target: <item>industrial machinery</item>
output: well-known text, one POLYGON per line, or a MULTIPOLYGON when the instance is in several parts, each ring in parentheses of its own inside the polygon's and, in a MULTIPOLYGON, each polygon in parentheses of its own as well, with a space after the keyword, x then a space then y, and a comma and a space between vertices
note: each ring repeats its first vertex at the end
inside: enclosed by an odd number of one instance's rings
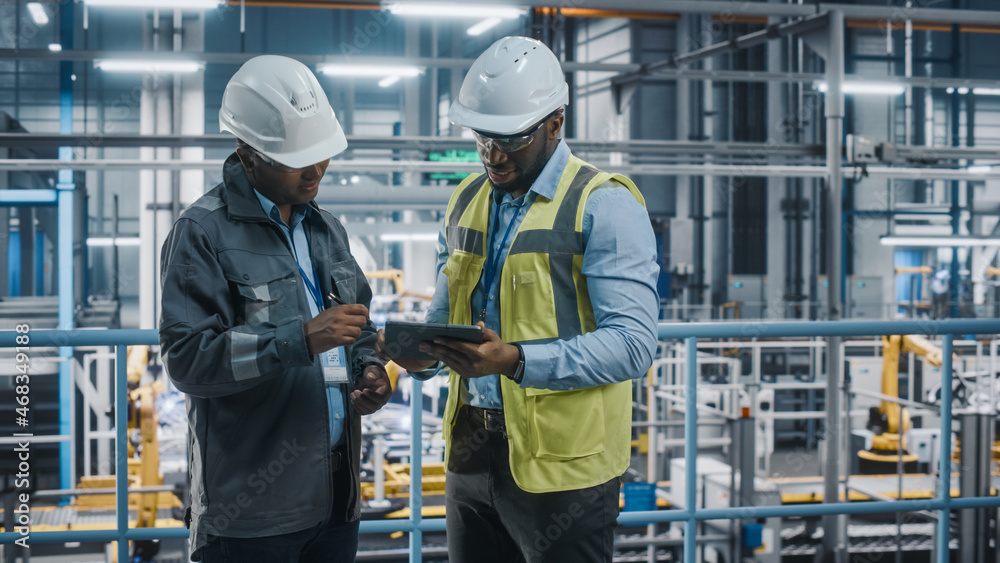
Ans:
POLYGON ((430 301, 433 296, 414 292, 406 290, 403 278, 403 271, 398 269, 383 270, 364 272, 367 279, 383 279, 391 281, 393 284, 395 292, 398 297, 413 297, 430 301))
POLYGON ((901 460, 905 472, 912 472, 916 470, 917 455, 908 451, 905 434, 910 430, 910 415, 907 409, 886 397, 899 398, 898 368, 901 353, 910 352, 926 358, 933 366, 940 367, 942 363, 942 352, 939 347, 925 338, 914 335, 892 335, 883 337, 883 365, 881 383, 881 394, 885 396, 878 407, 871 407, 867 428, 875 433, 869 449, 859 451, 859 469, 862 474, 872 474, 895 473, 901 460))

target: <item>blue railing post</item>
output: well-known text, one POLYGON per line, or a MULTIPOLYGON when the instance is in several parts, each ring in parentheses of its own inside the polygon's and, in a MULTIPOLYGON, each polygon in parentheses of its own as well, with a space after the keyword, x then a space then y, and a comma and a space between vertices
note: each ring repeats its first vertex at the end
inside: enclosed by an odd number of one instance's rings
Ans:
POLYGON ((128 528, 128 476, 127 431, 128 405, 127 372, 127 346, 118 344, 115 348, 115 429, 116 433, 115 448, 115 465, 116 517, 118 537, 117 554, 117 562, 124 563, 128 561, 128 543, 125 538, 128 528))
POLYGON ((687 370, 685 381, 686 386, 685 399, 685 443, 684 447, 686 480, 685 485, 685 510, 688 515, 685 526, 684 543, 684 559, 686 563, 696 563, 696 534, 697 528, 696 511, 697 495, 696 491, 697 479, 696 463, 697 411, 697 383, 698 379, 697 358, 697 337, 686 338, 686 366, 687 370))
MULTIPOLYGON (((938 521, 937 555, 939 563, 945 563, 949 562, 950 544, 951 467, 952 390, 952 366, 953 344, 954 334, 944 334, 942 341, 942 347, 943 359, 941 367, 941 439, 939 477, 939 494, 943 505, 939 512, 938 521)), ((975 445, 965 445, 966 449, 975 445)))
MULTIPOLYGON (((410 563, 421 563, 422 532, 420 528, 422 521, 422 410, 423 403, 422 381, 416 378, 411 377, 411 448, 410 471, 410 521, 413 526, 409 536, 410 556, 410 563)), ((447 424, 448 420, 442 423, 447 424)))

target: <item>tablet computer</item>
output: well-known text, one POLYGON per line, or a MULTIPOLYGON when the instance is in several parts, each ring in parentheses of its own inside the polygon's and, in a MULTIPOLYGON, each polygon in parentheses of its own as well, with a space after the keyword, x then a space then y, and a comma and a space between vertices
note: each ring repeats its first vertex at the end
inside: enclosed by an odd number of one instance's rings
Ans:
POLYGON ((467 325, 456 325, 436 323, 426 323, 395 321, 387 321, 385 327, 385 352, 391 358, 426 360, 436 360, 433 357, 419 350, 419 342, 432 341, 438 336, 478 343, 482 342, 483 333, 479 326, 467 325))

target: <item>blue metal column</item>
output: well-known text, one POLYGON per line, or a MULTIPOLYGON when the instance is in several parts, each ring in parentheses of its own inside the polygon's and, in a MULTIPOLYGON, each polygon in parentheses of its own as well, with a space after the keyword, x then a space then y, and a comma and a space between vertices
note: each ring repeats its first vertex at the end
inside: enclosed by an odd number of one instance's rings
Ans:
MULTIPOLYGON (((959 274, 960 267, 957 247, 952 247, 952 258, 950 266, 950 273, 949 292, 953 299, 950 309, 950 318, 960 318, 961 300, 959 274)), ((956 147, 960 146, 960 130, 961 96, 956 88, 950 96, 950 128, 951 146, 956 147)), ((960 182, 953 179, 950 183, 950 207, 952 231, 954 235, 960 234, 960 224, 961 210, 959 203, 960 182)), ((951 29, 951 50, 950 63, 952 76, 958 77, 961 60, 961 34, 959 26, 952 24, 951 29)), ((957 8, 957 0, 952 0, 951 4, 953 8, 957 8)))
POLYGON ((697 435, 697 380, 698 376, 697 361, 697 337, 688 337, 685 341, 686 345, 685 410, 685 442, 684 446, 685 460, 685 512, 688 516, 685 524, 684 541, 684 562, 689 563, 696 563, 696 543, 697 523, 695 516, 697 497, 696 489, 697 481, 696 461, 697 447, 696 443, 697 435))
MULTIPOLYGON (((412 384, 410 401, 411 405, 411 445, 410 468, 410 520, 413 527, 409 534, 410 563, 421 563, 422 537, 422 532, 419 528, 422 520, 422 410, 423 403, 422 381, 411 376, 410 380, 412 384)), ((448 420, 443 422, 448 425, 448 420)))
MULTIPOLYGON (((59 330, 73 330, 74 290, 73 255, 74 207, 75 188, 72 170, 64 169, 58 171, 57 198, 59 224, 57 250, 58 276, 59 330)), ((67 359, 72 357, 72 347, 60 347, 60 357, 64 359, 59 366, 59 434, 71 439, 60 443, 60 486, 65 489, 73 488, 72 477, 74 471, 72 453, 72 422, 71 417, 74 394, 72 379, 72 364, 67 359)), ((60 134, 68 135, 73 133, 73 82, 72 77, 73 65, 72 61, 61 61, 60 66, 60 111, 59 128, 60 134)), ((71 50, 73 46, 73 3, 60 3, 60 41, 64 50, 71 50)), ((73 160, 72 147, 59 147, 59 160, 73 160)))
POLYGON ((938 563, 949 563, 950 522, 951 486, 951 460, 952 396, 952 359, 954 334, 945 334, 942 339, 943 359, 941 369, 941 439, 939 477, 939 494, 944 506, 939 512, 938 520, 937 557, 938 563))
MULTIPOLYGON (((950 318, 959 318, 961 301, 959 273, 960 267, 958 252, 958 247, 951 247, 952 257, 949 268, 949 293, 951 297, 950 312, 950 318)), ((950 205, 951 225, 953 235, 960 235, 960 226, 961 208, 959 204, 960 182, 953 179, 950 183, 950 205)), ((951 146, 959 146, 959 124, 961 104, 960 94, 955 90, 950 97, 950 110, 951 146)), ((957 35, 957 30, 952 34, 957 35)))
POLYGON ((116 371, 115 384, 115 430, 116 434, 115 445, 115 484, 116 494, 115 498, 117 530, 119 536, 117 548, 117 561, 123 563, 128 561, 128 541, 124 538, 128 527, 128 499, 127 486, 128 482, 127 465, 127 425, 128 407, 127 374, 127 345, 116 345, 115 366, 116 371))
MULTIPOLYGON (((58 215, 59 219, 57 256, 59 261, 58 273, 59 329, 68 331, 74 329, 73 318, 73 194, 72 188, 65 189, 60 182, 58 194, 58 215)), ((74 472, 72 454, 73 441, 71 416, 74 396, 74 388, 72 380, 72 364, 69 360, 73 355, 73 347, 63 346, 59 348, 59 355, 63 360, 59 365, 59 435, 68 436, 70 440, 60 442, 60 486, 65 489, 73 488, 72 476, 74 472)), ((59 171, 60 177, 70 171, 59 171)))

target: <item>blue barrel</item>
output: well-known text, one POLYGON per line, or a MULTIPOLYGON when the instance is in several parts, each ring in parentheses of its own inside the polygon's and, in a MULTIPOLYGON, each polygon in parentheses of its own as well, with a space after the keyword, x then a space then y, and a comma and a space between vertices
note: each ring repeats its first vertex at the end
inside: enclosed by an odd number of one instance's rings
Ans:
POLYGON ((623 511, 649 511, 656 510, 656 487, 654 483, 641 482, 623 483, 624 504, 623 511))

